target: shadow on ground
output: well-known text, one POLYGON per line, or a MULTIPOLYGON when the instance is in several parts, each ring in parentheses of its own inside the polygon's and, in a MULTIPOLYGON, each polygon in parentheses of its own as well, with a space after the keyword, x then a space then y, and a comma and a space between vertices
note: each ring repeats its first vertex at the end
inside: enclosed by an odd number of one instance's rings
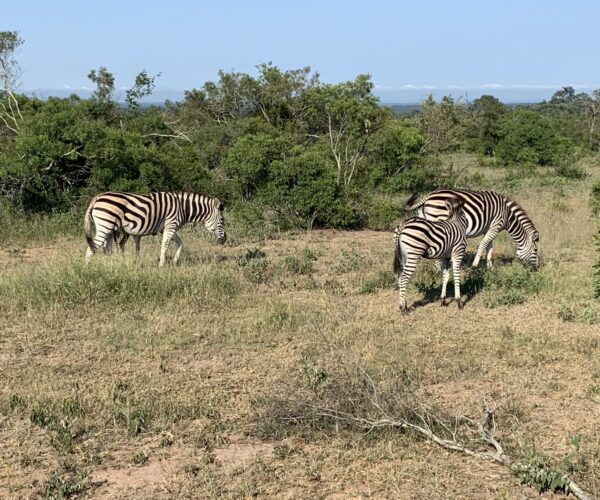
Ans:
MULTIPOLYGON (((476 268, 471 267, 475 256, 475 252, 467 252, 464 257, 462 267, 464 279, 461 282, 461 295, 465 305, 469 302, 485 288, 485 275, 488 270, 484 261, 476 268)), ((440 300, 441 292, 441 271, 439 274, 439 283, 433 286, 421 287, 420 290, 423 294, 422 298, 414 302, 412 308, 417 308, 440 300)), ((493 265, 498 266, 510 265, 517 259, 513 256, 500 256, 493 259, 493 265)), ((453 302, 453 280, 451 275, 447 290, 447 294, 449 298, 448 303, 453 302)))

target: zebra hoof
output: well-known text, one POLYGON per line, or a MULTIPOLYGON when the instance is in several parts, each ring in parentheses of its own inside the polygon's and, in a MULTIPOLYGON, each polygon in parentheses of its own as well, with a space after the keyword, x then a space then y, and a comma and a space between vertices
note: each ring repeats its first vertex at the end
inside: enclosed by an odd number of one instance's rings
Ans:
POLYGON ((461 310, 464 308, 464 301, 462 299, 458 299, 457 302, 458 309, 461 310))
POLYGON ((446 298, 442 298, 440 301, 440 306, 445 307, 448 305, 447 300, 446 302, 446 298))
POLYGON ((402 306, 402 304, 399 308, 400 313, 405 316, 408 315, 408 309, 406 305, 402 306))

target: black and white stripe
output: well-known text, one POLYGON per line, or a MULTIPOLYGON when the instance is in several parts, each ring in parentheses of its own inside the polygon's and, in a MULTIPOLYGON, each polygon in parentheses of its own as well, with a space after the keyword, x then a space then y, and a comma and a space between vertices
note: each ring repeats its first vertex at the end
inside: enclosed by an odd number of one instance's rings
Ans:
POLYGON ((421 258, 438 260, 442 271, 442 283, 441 304, 446 306, 446 290, 449 277, 449 267, 452 262, 455 298, 460 309, 463 305, 460 292, 460 269, 466 246, 466 221, 462 209, 462 201, 456 198, 445 202, 446 212, 450 217, 444 221, 431 221, 417 217, 411 218, 396 228, 394 235, 395 256, 394 261, 394 272, 398 275, 399 293, 399 306, 401 311, 407 312, 406 295, 406 287, 421 258))
POLYGON ((440 189, 419 197, 413 196, 406 203, 405 210, 411 210, 418 209, 418 215, 428 220, 435 221, 443 220, 449 217, 445 202, 455 197, 464 201, 463 212, 467 223, 466 236, 470 238, 485 234, 479 246, 472 266, 478 266, 483 254, 487 253, 487 266, 491 268, 492 264, 493 239, 504 229, 511 235, 517 246, 517 256, 526 265, 536 270, 539 265, 538 248, 539 234, 526 212, 514 201, 494 191, 473 191, 454 189, 440 189))
POLYGON ((129 235, 134 236, 136 253, 139 254, 141 236, 163 233, 160 259, 160 266, 164 265, 166 252, 171 241, 175 242, 177 249, 173 262, 178 262, 183 243, 176 231, 186 223, 203 222, 205 226, 215 237, 219 243, 224 243, 226 238, 223 213, 224 206, 218 199, 195 193, 185 192, 159 192, 147 194, 140 194, 117 192, 108 192, 96 196, 91 202, 85 214, 84 229, 89 248, 86 255, 87 263, 98 248, 103 247, 106 253, 110 253, 113 240, 118 231, 125 234, 120 244, 122 249, 129 235), (92 223, 96 228, 96 236, 92 238, 92 223))

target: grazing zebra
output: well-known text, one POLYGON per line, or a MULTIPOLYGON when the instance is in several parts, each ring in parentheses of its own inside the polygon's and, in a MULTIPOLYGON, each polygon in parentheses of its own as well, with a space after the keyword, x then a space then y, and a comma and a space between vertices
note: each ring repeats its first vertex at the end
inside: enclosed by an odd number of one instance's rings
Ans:
POLYGON ((122 250, 130 234, 134 236, 136 254, 139 255, 141 236, 163 233, 159 266, 164 266, 166 252, 172 239, 177 247, 173 263, 178 261, 183 243, 176 231, 186 223, 203 222, 205 226, 216 238, 218 243, 224 243, 226 239, 223 212, 224 206, 218 199, 195 193, 183 192, 159 192, 147 194, 140 194, 117 192, 108 192, 96 196, 90 203, 85 215, 84 224, 85 236, 89 247, 86 254, 86 262, 89 262, 96 250, 103 246, 105 253, 110 253, 113 241, 119 232, 125 233, 119 244, 122 250), (96 228, 96 235, 92 239, 92 222, 96 228))
POLYGON ((530 218, 522 208, 514 201, 494 191, 473 191, 454 189, 440 189, 421 196, 414 195, 406 202, 405 210, 411 210, 418 209, 419 216, 432 221, 443 220, 449 215, 445 203, 449 199, 456 197, 464 201, 463 212, 467 223, 466 236, 470 238, 486 234, 478 246, 477 252, 472 265, 477 267, 485 251, 487 255, 487 267, 492 267, 493 239, 503 230, 507 230, 517 245, 517 256, 524 264, 535 270, 539 267, 538 248, 539 234, 530 218))
POLYGON ((395 229, 394 238, 395 254, 393 266, 394 272, 398 275, 399 291, 399 306, 402 313, 407 313, 406 294, 407 284, 417 265, 418 261, 422 258, 439 260, 442 273, 442 282, 441 305, 446 305, 446 290, 449 277, 449 267, 452 262, 455 297, 460 310, 463 306, 460 291, 460 269, 466 246, 466 221, 462 209, 463 202, 456 197, 445 202, 446 210, 450 215, 446 221, 431 221, 417 217, 410 218, 395 229))

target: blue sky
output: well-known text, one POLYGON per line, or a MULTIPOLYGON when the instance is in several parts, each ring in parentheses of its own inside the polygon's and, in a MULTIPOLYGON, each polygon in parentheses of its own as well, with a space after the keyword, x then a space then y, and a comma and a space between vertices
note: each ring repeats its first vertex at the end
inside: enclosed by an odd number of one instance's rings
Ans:
POLYGON ((264 0, 195 2, 178 0, 31 1, 23 0, 2 6, 1 30, 19 30, 26 42, 18 56, 23 73, 21 89, 44 95, 89 87, 88 70, 104 65, 115 74, 118 87, 127 88, 142 68, 152 74, 159 73, 157 98, 177 98, 182 90, 200 86, 206 81, 215 79, 219 69, 253 72, 257 63, 271 61, 283 69, 312 66, 326 83, 352 79, 359 73, 370 73, 383 102, 419 102, 426 94, 476 97, 489 92, 508 102, 546 99, 560 86, 570 84, 583 91, 600 87, 600 29, 600 1, 513 1, 412 1, 264 0))

